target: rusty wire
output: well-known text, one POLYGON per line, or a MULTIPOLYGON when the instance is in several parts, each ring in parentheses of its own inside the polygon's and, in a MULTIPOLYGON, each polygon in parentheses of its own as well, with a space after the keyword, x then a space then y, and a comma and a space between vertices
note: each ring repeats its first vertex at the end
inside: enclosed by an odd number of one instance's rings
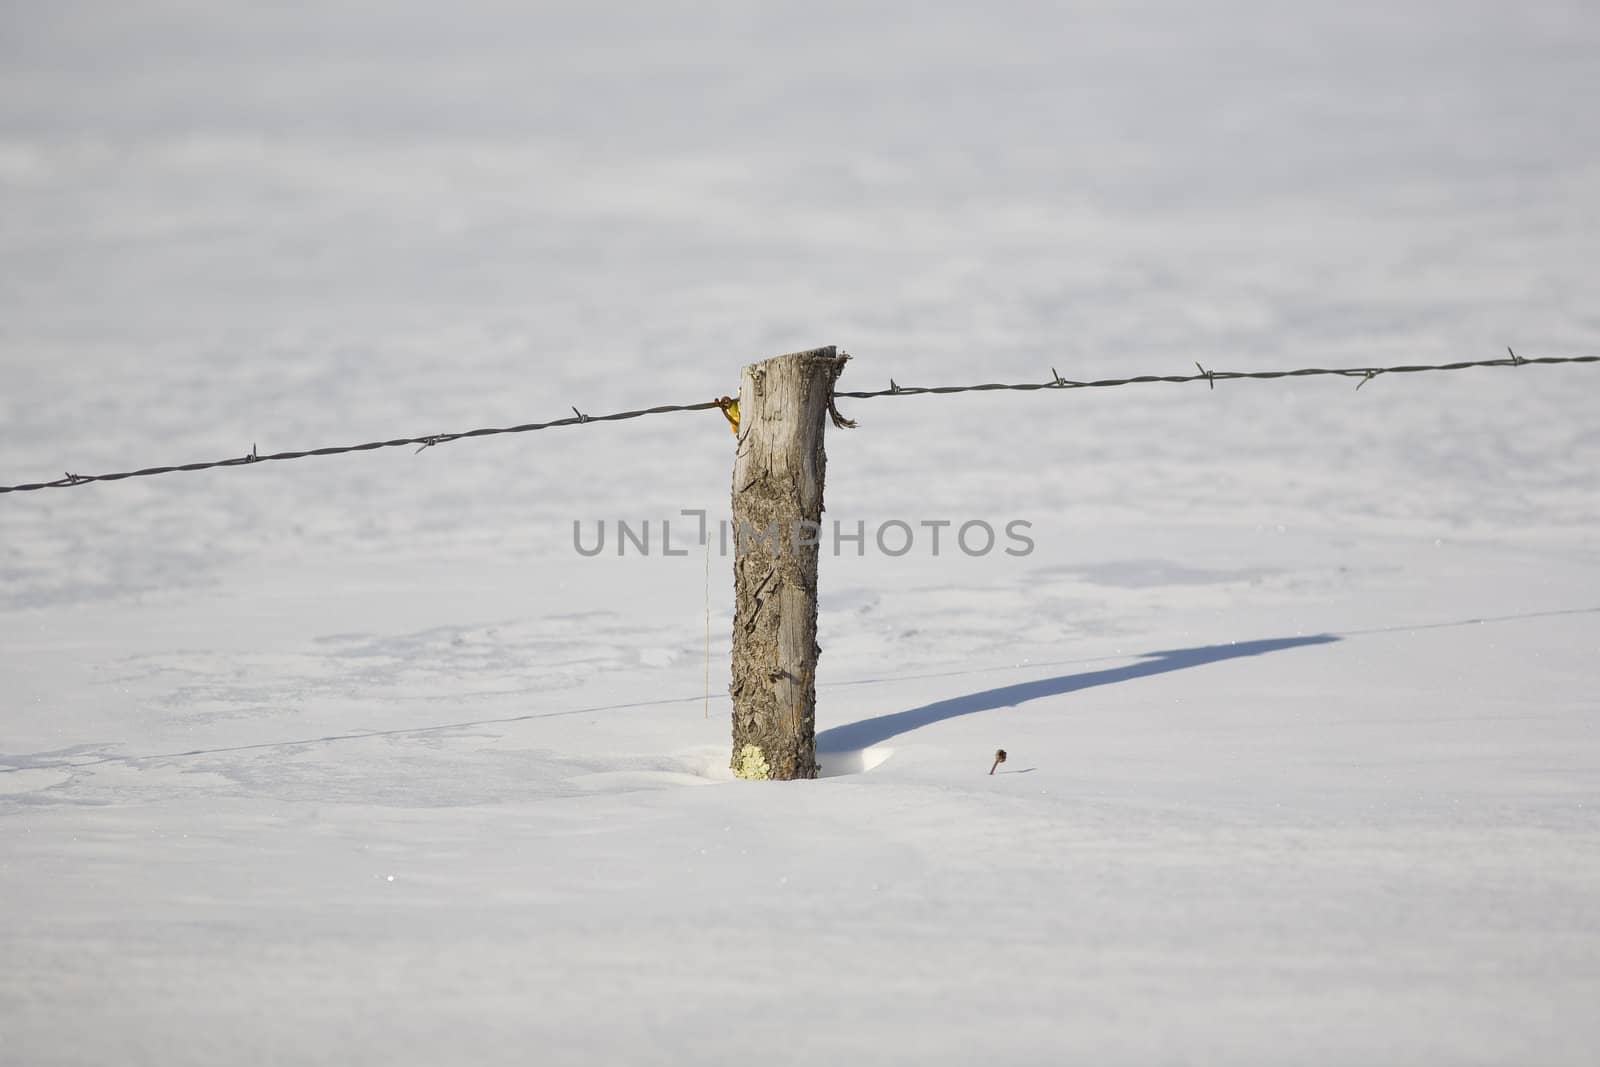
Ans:
MULTIPOLYGON (((1358 379, 1357 390, 1380 375, 1463 370, 1469 368, 1591 363, 1600 362, 1600 356, 1522 358, 1509 349, 1506 358, 1437 364, 1372 367, 1316 368, 1245 372, 1209 370, 1197 363, 1197 373, 1184 375, 1142 375, 1131 377, 1089 380, 1064 379, 1053 367, 1049 381, 1026 383, 992 383, 952 386, 901 386, 892 378, 888 389, 872 391, 834 391, 829 402, 841 398, 862 400, 894 396, 942 395, 997 391, 1036 391, 1099 388, 1158 383, 1181 384, 1206 382, 1213 390, 1217 382, 1240 380, 1274 380, 1300 377, 1333 376, 1358 379)), ((220 460, 154 467, 97 475, 66 474, 60 479, 0 487, 0 494, 61 488, 163 474, 245 466, 268 462, 347 454, 401 446, 417 446, 417 451, 457 440, 597 423, 622 421, 650 415, 720 409, 719 400, 691 404, 665 405, 601 415, 587 415, 573 407, 574 416, 543 422, 396 438, 359 444, 260 454, 253 444, 249 454, 220 460)))

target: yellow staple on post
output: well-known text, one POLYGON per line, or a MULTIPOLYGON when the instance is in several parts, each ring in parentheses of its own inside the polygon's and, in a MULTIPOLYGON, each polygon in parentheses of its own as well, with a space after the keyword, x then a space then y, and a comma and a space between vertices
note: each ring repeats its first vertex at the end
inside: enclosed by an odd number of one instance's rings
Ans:
POLYGON ((719 397, 715 402, 730 424, 734 434, 738 435, 740 422, 739 400, 726 396, 719 397))

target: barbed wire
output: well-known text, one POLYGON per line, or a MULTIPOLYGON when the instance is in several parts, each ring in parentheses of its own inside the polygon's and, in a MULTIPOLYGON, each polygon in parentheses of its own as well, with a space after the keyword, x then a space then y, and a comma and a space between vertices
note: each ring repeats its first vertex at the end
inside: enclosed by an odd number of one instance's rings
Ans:
POLYGON ((1426 365, 1405 365, 1382 367, 1312 368, 1288 370, 1246 372, 1209 370, 1196 362, 1198 373, 1190 375, 1151 375, 1082 381, 1062 378, 1052 367, 1052 380, 1036 383, 994 383, 958 386, 921 387, 900 386, 892 378, 889 389, 873 391, 835 391, 835 398, 866 399, 884 397, 998 391, 1033 391, 1113 387, 1138 384, 1165 383, 1179 384, 1205 382, 1213 388, 1216 382, 1234 380, 1272 380, 1297 377, 1334 376, 1359 379, 1356 389, 1380 375, 1459 370, 1480 367, 1517 367, 1529 365, 1600 363, 1600 356, 1522 358, 1509 349, 1507 358, 1426 365))
MULTIPOLYGON (((1600 363, 1600 356, 1522 358, 1508 348, 1508 357, 1489 360, 1376 367, 1311 368, 1250 372, 1210 370, 1196 362, 1198 373, 1183 375, 1150 375, 1090 380, 1065 379, 1052 367, 1050 380, 1041 382, 995 383, 949 386, 901 386, 891 377, 889 389, 870 391, 833 391, 833 399, 871 399, 894 396, 942 395, 997 391, 1025 392, 1115 387, 1156 383, 1179 384, 1206 382, 1213 390, 1218 381, 1273 380, 1302 377, 1331 376, 1357 379, 1357 390, 1380 375, 1452 371, 1486 367, 1600 363)), ((220 460, 154 467, 97 475, 66 474, 60 479, 0 487, 0 494, 35 491, 181 472, 191 472, 321 456, 334 456, 393 447, 417 446, 417 451, 458 440, 624 420, 662 414, 726 409, 728 398, 698 403, 665 405, 601 415, 587 415, 573 407, 574 416, 549 421, 406 437, 350 445, 260 454, 253 444, 249 454, 220 460)))
POLYGON ((198 471, 320 456, 332 456, 395 447, 417 445, 417 451, 461 439, 520 433, 599 422, 610 422, 672 412, 719 409, 718 401, 683 405, 664 405, 643 409, 593 416, 584 414, 574 407, 574 416, 540 423, 529 423, 506 427, 490 427, 458 432, 421 435, 352 445, 259 454, 255 445, 247 455, 220 460, 152 467, 129 471, 96 475, 65 474, 62 479, 0 487, 0 493, 25 492, 172 473, 198 471))

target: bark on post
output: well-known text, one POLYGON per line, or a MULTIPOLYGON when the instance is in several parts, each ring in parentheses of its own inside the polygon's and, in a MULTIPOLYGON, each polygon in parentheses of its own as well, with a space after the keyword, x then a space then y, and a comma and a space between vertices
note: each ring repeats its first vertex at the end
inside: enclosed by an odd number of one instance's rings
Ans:
POLYGON ((825 471, 824 428, 830 413, 832 389, 848 358, 831 346, 772 358, 743 368, 739 401, 739 441, 734 467, 732 513, 735 542, 735 613, 732 652, 732 769, 741 778, 786 780, 815 778, 815 671, 820 649, 816 642, 818 548, 825 471))

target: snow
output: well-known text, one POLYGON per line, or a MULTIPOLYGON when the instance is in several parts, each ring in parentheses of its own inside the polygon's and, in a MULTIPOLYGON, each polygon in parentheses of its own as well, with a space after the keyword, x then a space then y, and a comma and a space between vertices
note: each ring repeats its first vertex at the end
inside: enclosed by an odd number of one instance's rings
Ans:
MULTIPOLYGON (((578 555, 571 526, 726 515, 733 441, 717 412, 0 497, 0 1059, 8 1064, 582 1062, 1588 1063, 1600 1034, 1600 747, 1595 667, 1600 634, 1600 370, 1579 366, 1330 380, 844 401, 859 429, 829 432, 828 517, 844 524, 1029 521, 1032 554, 830 553, 821 565, 820 781, 770 786, 732 781, 728 765, 729 560, 704 556, 578 555)), ((749 360, 834 342, 854 353, 842 388, 1233 369, 1594 353, 1600 135, 1589 118, 1600 24, 1588 5, 1003 5, 458 5, 445 14, 409 1, 384 9, 69 3, 0 15, 0 483, 483 426, 716 398, 749 360)))

